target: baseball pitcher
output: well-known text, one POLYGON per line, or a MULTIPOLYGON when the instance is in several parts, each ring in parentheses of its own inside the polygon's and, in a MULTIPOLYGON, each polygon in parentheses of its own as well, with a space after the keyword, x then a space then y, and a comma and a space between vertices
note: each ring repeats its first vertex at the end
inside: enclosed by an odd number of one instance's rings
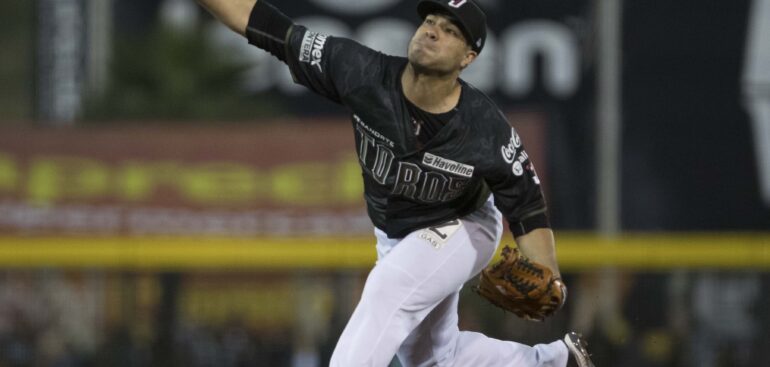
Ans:
POLYGON ((486 15, 473 0, 418 0, 416 10, 423 21, 408 44, 407 58, 385 55, 349 39, 319 33, 296 23, 264 0, 199 0, 213 15, 252 44, 274 55, 288 66, 295 82, 330 100, 348 108, 364 183, 366 206, 374 228, 378 260, 367 279, 361 299, 337 343, 329 364, 334 367, 387 366, 396 355, 403 366, 566 366, 568 362, 581 367, 593 366, 580 335, 572 331, 553 343, 530 346, 458 330, 458 293, 465 282, 481 273, 476 291, 494 304, 527 319, 539 321, 559 310, 566 298, 566 288, 561 281, 545 203, 536 171, 519 137, 498 108, 486 95, 458 77, 480 54, 486 39, 486 15), (503 216, 508 220, 518 248, 504 247, 502 260, 488 267, 502 236, 503 216))

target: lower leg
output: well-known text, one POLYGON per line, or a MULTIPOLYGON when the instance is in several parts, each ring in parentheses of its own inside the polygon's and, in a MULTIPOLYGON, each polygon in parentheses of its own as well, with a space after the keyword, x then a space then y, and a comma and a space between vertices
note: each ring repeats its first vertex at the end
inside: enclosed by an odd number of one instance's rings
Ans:
POLYGON ((471 332, 461 332, 455 357, 452 366, 510 366, 543 367, 566 367, 569 353, 563 341, 558 340, 548 344, 539 344, 530 346, 510 341, 504 341, 491 338, 479 333, 471 332))

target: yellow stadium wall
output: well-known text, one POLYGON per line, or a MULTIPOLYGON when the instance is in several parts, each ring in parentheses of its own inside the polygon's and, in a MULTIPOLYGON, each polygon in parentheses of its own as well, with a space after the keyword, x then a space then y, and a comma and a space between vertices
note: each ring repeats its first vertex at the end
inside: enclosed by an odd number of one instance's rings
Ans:
MULTIPOLYGON (((8 237, 0 237, 0 268, 34 268, 38 267, 136 269, 159 270, 210 270, 233 269, 243 270, 278 269, 365 269, 374 265, 375 255, 372 237, 273 237, 251 238, 177 237, 8 237)), ((770 233, 628 233, 615 238, 603 238, 591 233, 557 232, 557 251, 562 270, 584 270, 602 267, 614 267, 632 269, 715 268, 770 269, 770 233)))

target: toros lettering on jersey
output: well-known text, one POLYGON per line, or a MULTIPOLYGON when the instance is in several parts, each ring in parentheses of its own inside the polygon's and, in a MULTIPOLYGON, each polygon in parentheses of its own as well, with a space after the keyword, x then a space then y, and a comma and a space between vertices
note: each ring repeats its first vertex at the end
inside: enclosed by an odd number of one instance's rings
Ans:
POLYGON ((360 163, 363 169, 367 170, 377 182, 384 185, 390 172, 395 155, 385 144, 374 137, 360 125, 356 125, 356 129, 359 135, 359 144, 358 151, 360 163))
POLYGON ((398 172, 392 193, 415 200, 428 203, 450 201, 460 196, 462 192, 468 184, 469 179, 454 177, 448 177, 443 173, 431 171, 425 172, 417 164, 406 162, 399 162, 398 172))
MULTIPOLYGON (((428 203, 449 201, 458 198, 468 184, 474 172, 474 166, 461 163, 429 153, 425 153, 422 162, 426 169, 415 163, 405 162, 398 162, 398 169, 392 192, 393 194, 428 203), (431 171, 430 168, 444 172, 431 171)), ((359 138, 358 147, 358 154, 361 167, 366 172, 379 184, 386 185, 387 180, 394 165, 395 155, 390 148, 394 142, 382 134, 368 126, 358 115, 353 115, 356 124, 355 128, 359 138)))

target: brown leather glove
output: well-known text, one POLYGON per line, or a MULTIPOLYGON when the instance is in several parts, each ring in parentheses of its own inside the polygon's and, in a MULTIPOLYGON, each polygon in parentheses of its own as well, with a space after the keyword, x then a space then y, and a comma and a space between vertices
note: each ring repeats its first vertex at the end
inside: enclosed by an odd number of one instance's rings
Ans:
POLYGON ((521 254, 518 250, 505 245, 501 254, 502 258, 497 262, 488 266, 481 272, 479 284, 474 289, 477 293, 495 305, 524 319, 535 321, 542 321, 560 309, 566 300, 566 287, 559 277, 554 276, 550 269, 529 259, 521 254))

